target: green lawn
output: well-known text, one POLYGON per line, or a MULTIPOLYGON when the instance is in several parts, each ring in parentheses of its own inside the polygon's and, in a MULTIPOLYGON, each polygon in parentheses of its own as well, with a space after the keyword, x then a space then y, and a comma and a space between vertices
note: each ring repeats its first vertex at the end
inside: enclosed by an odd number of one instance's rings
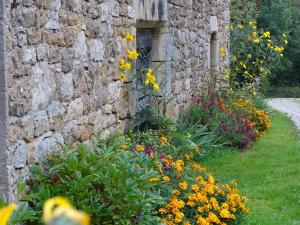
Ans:
POLYGON ((300 224, 300 140, 297 131, 290 120, 282 114, 275 112, 272 117, 272 127, 264 138, 259 141, 251 148, 243 153, 227 151, 228 152, 217 158, 210 158, 205 160, 202 164, 210 170, 216 177, 222 181, 228 181, 236 178, 238 180, 241 193, 249 198, 249 204, 250 214, 243 225, 296 225, 300 224))

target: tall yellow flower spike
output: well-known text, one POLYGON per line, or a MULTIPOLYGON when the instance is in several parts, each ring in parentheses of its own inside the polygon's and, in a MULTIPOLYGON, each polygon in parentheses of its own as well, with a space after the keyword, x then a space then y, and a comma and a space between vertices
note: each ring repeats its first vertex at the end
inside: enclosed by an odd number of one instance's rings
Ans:
POLYGON ((56 218, 60 216, 64 216, 73 221, 81 225, 89 225, 90 223, 90 217, 86 213, 75 210, 72 205, 67 199, 60 197, 55 197, 53 198, 46 201, 43 207, 43 220, 46 224, 47 223, 51 222, 54 218, 56 218))
POLYGON ((5 207, 0 209, 0 225, 7 225, 8 222, 13 212, 16 208, 17 206, 14 204, 9 204, 9 205, 5 207))

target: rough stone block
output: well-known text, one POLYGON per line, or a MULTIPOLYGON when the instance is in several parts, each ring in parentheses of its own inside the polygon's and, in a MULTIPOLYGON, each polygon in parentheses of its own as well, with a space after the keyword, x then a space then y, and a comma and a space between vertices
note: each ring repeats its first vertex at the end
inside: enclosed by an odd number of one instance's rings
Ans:
POLYGON ((22 63, 27 64, 34 64, 36 61, 36 48, 34 47, 23 47, 21 50, 21 59, 22 63))
POLYGON ((20 169, 25 167, 27 158, 27 152, 28 152, 26 143, 22 140, 21 140, 16 143, 16 144, 11 147, 10 147, 9 151, 12 152, 13 156, 14 168, 16 169, 20 169))
POLYGON ((97 39, 92 39, 87 42, 88 49, 88 53, 89 57, 92 61, 96 61, 96 62, 104 59, 104 46, 101 40, 97 39))
POLYGON ((73 76, 73 74, 71 73, 66 73, 68 74, 63 74, 60 80, 59 93, 60 99, 64 101, 67 101, 71 100, 74 94, 73 76))
POLYGON ((33 158, 35 162, 40 162, 48 155, 52 153, 57 151, 63 147, 64 143, 64 139, 62 135, 63 134, 57 133, 48 132, 36 140, 34 144, 34 153, 33 158))
POLYGON ((32 110, 36 110, 47 107, 51 100, 53 96, 55 89, 55 83, 54 78, 50 72, 47 63, 42 62, 42 63, 37 64, 33 69, 32 79, 31 82, 31 88, 32 100, 31 98, 32 106, 32 110))
POLYGON ((39 44, 37 47, 37 57, 38 61, 48 60, 46 59, 48 59, 49 51, 49 45, 44 43, 43 44, 39 44))
POLYGON ((78 98, 76 99, 69 104, 67 112, 67 120, 71 120, 79 117, 82 116, 83 112, 83 103, 81 98, 78 98))

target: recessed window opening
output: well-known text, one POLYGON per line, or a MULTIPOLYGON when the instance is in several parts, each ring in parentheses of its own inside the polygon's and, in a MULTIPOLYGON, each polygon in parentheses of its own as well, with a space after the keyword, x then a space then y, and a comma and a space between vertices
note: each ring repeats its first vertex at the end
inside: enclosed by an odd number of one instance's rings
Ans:
POLYGON ((217 33, 213 33, 211 36, 210 45, 210 67, 211 85, 210 85, 213 90, 215 89, 217 73, 218 73, 219 63, 219 58, 218 54, 219 50, 219 46, 217 33))
MULTIPOLYGON (((144 74, 152 65, 152 60, 151 53, 153 49, 153 34, 155 31, 155 29, 149 28, 141 28, 137 29, 137 49, 140 55, 137 61, 136 70, 137 74, 144 74)), ((136 93, 136 109, 138 113, 143 108, 149 103, 149 98, 148 93, 145 93, 140 92, 136 93)), ((140 80, 136 82, 145 82, 144 80, 140 80)))

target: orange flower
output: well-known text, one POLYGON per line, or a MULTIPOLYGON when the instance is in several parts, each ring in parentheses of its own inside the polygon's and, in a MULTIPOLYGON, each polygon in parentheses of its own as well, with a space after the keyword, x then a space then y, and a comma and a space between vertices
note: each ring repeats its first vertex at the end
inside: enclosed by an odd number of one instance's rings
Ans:
POLYGON ((145 147, 140 145, 137 145, 135 148, 135 150, 139 152, 144 151, 145 147))

